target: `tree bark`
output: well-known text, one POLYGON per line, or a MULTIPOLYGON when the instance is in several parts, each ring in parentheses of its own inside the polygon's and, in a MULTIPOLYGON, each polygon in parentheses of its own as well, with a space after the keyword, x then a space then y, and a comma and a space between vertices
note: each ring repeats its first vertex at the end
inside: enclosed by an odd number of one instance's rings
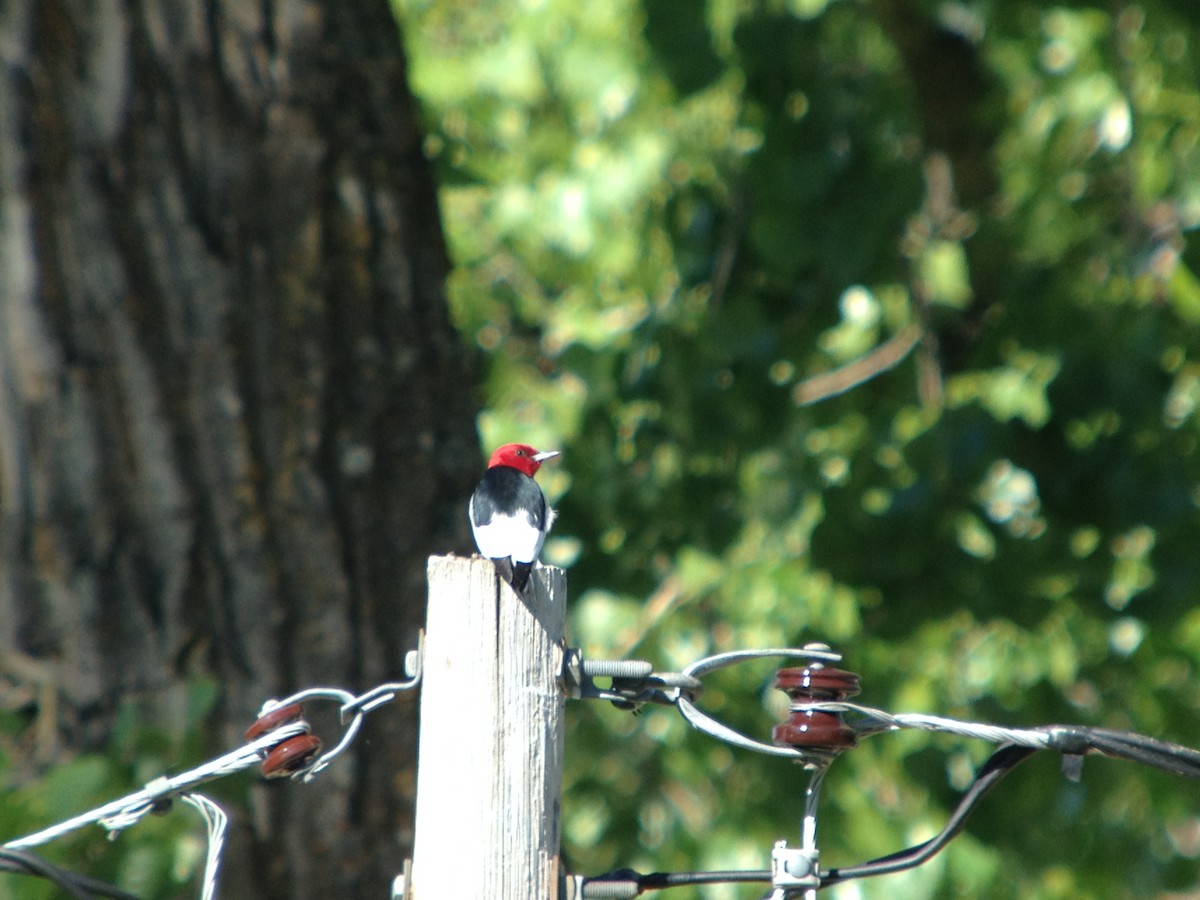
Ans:
MULTIPOLYGON (((67 751, 102 748, 118 707, 136 702, 142 722, 165 728, 178 719, 182 684, 215 675, 221 697, 208 722, 211 751, 235 747, 263 700, 322 683, 361 689, 399 675, 424 613, 426 556, 468 545, 462 506, 479 466, 474 429, 474 363, 450 325, 442 290, 446 262, 431 172, 422 154, 418 112, 407 86, 400 39, 386 0, 206 0, 11 0, 0 5, 0 366, 0 684, 15 690, 36 677, 28 708, 38 727, 26 768, 32 773, 67 751)), ((415 714, 411 702, 374 713, 352 752, 312 783, 255 788, 251 809, 236 809, 223 872, 225 896, 282 898, 383 896, 411 843, 415 714)))

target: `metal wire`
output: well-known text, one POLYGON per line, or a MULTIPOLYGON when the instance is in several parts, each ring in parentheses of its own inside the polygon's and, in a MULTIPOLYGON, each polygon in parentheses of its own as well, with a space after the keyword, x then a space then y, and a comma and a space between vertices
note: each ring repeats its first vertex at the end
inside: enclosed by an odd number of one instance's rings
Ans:
POLYGON ((236 750, 177 775, 158 777, 137 791, 32 834, 5 842, 3 847, 7 849, 20 849, 42 845, 87 825, 99 823, 111 833, 116 833, 137 822, 162 802, 195 786, 261 764, 263 752, 289 737, 305 733, 305 727, 293 723, 267 734, 236 750))
POLYGON ((1009 745, 998 750, 986 761, 941 832, 933 838, 915 846, 866 863, 829 870, 821 874, 821 886, 826 887, 853 879, 888 874, 914 867, 925 862, 942 849, 962 830, 969 815, 997 782, 1017 765, 1035 752, 1034 748, 1009 745))
POLYGON ((797 707, 805 710, 836 713, 854 713, 862 718, 848 722, 858 737, 866 737, 881 733, 908 728, 952 734, 997 744, 1011 743, 1036 749, 1049 749, 1053 743, 1050 736, 1045 730, 1012 728, 984 723, 964 721, 926 714, 912 713, 891 714, 879 709, 843 701, 814 701, 797 707))
MULTIPOLYGON (((670 704, 697 730, 725 743, 761 754, 795 759, 814 771, 806 794, 799 862, 813 864, 804 887, 794 887, 797 877, 782 878, 774 871, 655 873, 646 876, 626 869, 596 878, 578 878, 579 897, 635 897, 645 891, 685 884, 767 881, 774 887, 763 899, 782 900, 802 894, 807 899, 815 896, 814 882, 820 889, 850 880, 891 873, 920 865, 944 848, 962 829, 970 813, 1001 778, 1036 751, 1051 750, 1064 754, 1067 775, 1078 778, 1078 762, 1085 755, 1096 754, 1129 760, 1183 776, 1200 778, 1200 750, 1129 732, 1101 728, 1057 725, 1017 728, 918 713, 893 713, 848 701, 806 700, 793 702, 792 712, 832 713, 840 717, 858 739, 908 728, 943 733, 1002 745, 981 768, 940 833, 926 842, 865 863, 823 871, 816 866, 817 795, 828 766, 845 748, 775 746, 744 735, 701 711, 696 703, 704 686, 692 683, 687 690, 653 691, 654 684, 684 683, 729 665, 765 657, 808 657, 816 667, 842 658, 823 644, 804 647, 725 653, 699 660, 678 673, 657 673, 620 685, 619 698, 670 704)), ((575 669, 585 675, 616 670, 617 662, 607 662, 600 666, 576 658, 575 669)), ((573 696, 617 700, 607 690, 588 685, 585 680, 573 696)))
POLYGON ((204 820, 208 837, 205 869, 201 896, 202 900, 215 900, 217 885, 217 874, 220 864, 228 820, 227 815, 217 804, 204 795, 197 793, 184 793, 180 799, 197 809, 204 820))
POLYGON ((345 727, 342 737, 336 745, 320 754, 311 763, 291 776, 309 783, 354 741, 363 723, 365 715, 394 700, 398 694, 415 689, 421 681, 423 663, 424 635, 421 631, 417 650, 409 652, 406 662, 407 680, 383 684, 357 695, 340 688, 319 687, 302 690, 284 699, 267 701, 260 711, 260 717, 279 707, 312 700, 327 700, 339 703, 339 716, 345 727))
MULTIPOLYGON (((701 711, 695 702, 704 689, 700 678, 718 669, 750 660, 771 657, 806 657, 816 665, 841 660, 840 655, 821 644, 804 647, 724 653, 702 659, 678 673, 657 673, 644 661, 589 661, 570 650, 563 676, 574 696, 605 699, 630 708, 648 702, 673 705, 692 726, 718 740, 759 753, 792 758, 814 771, 805 796, 800 849, 809 856, 787 858, 801 865, 787 882, 774 870, 637 873, 626 869, 596 878, 575 878, 584 898, 636 897, 643 892, 684 885, 761 882, 775 885, 767 897, 779 900, 802 893, 810 899, 816 890, 853 879, 885 874, 920 865, 942 849, 963 829, 967 817, 996 782, 1035 751, 1054 750, 1073 760, 1093 753, 1126 759, 1181 775, 1200 778, 1200 751, 1131 732, 1066 725, 1014 728, 918 713, 894 714, 857 703, 815 700, 794 703, 793 710, 840 715, 858 739, 907 728, 946 733, 1002 745, 983 766, 941 832, 929 841, 863 864, 822 871, 817 865, 816 829, 818 793, 826 770, 842 749, 780 747, 749 738, 701 711), (596 687, 594 677, 612 678, 612 688, 596 687)), ((176 797, 200 811, 208 836, 201 900, 213 900, 228 819, 217 803, 191 789, 201 784, 261 764, 268 751, 309 730, 307 722, 293 720, 241 747, 180 774, 156 778, 138 791, 45 829, 0 845, 0 870, 46 877, 77 898, 103 897, 132 900, 132 896, 114 887, 57 868, 26 851, 95 822, 114 835, 176 797)), ((308 783, 354 742, 366 715, 420 684, 422 655, 418 649, 407 668, 408 680, 384 684, 358 695, 339 688, 315 687, 264 704, 260 716, 287 705, 317 700, 337 703, 344 730, 338 742, 290 775, 308 783)))
MULTIPOLYGON (((261 765, 268 752, 293 737, 310 733, 310 725, 302 720, 285 723, 237 749, 178 774, 156 778, 137 791, 28 835, 0 844, 0 869, 50 878, 75 896, 86 898, 96 895, 121 899, 133 897, 117 889, 61 871, 24 850, 42 845, 88 825, 99 824, 112 836, 140 821, 146 814, 161 809, 175 796, 199 811, 204 821, 207 835, 207 852, 201 890, 201 900, 212 900, 216 896, 217 878, 228 820, 224 811, 208 797, 190 790, 200 784, 261 765)), ((360 695, 338 688, 317 687, 303 690, 285 699, 265 703, 259 717, 279 707, 314 699, 337 701, 345 730, 337 743, 290 776, 309 782, 353 742, 366 714, 394 700, 399 693, 414 689, 421 680, 420 648, 407 664, 409 680, 380 685, 360 695)))
POLYGON ((0 872, 43 877, 73 897, 88 900, 98 897, 109 898, 113 900, 138 900, 137 897, 109 884, 78 873, 68 871, 45 860, 29 851, 0 848, 0 872))

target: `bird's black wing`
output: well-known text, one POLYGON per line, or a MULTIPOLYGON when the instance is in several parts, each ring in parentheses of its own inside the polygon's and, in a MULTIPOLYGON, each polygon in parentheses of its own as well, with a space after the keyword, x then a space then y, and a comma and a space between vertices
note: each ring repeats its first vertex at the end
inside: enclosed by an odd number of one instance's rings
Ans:
POLYGON ((471 506, 472 524, 476 527, 487 526, 496 514, 512 516, 524 511, 528 517, 531 526, 543 531, 546 519, 546 503, 544 495, 534 479, 513 468, 505 466, 495 466, 488 469, 472 497, 471 506))

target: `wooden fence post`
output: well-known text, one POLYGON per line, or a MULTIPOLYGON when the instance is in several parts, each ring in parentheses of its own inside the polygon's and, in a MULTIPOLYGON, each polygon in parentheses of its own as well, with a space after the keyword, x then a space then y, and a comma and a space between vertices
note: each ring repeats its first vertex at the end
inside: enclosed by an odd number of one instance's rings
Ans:
POLYGON ((564 694, 559 682, 565 625, 566 577, 560 568, 535 569, 523 598, 514 593, 485 558, 431 557, 428 564, 429 591, 421 695, 414 853, 408 896, 413 900, 476 898, 483 900, 557 900, 559 884, 560 813, 564 694))

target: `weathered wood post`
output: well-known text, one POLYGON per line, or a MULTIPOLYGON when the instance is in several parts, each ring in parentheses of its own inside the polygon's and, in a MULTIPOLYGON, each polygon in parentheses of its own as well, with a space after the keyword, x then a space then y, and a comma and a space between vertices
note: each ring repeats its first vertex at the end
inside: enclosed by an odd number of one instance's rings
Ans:
POLYGON ((556 900, 558 894, 564 694, 559 683, 563 654, 566 595, 566 575, 558 568, 535 569, 523 598, 497 577, 494 565, 483 558, 431 557, 428 564, 429 593, 421 693, 414 855, 408 895, 413 900, 476 898, 491 900, 556 900))

